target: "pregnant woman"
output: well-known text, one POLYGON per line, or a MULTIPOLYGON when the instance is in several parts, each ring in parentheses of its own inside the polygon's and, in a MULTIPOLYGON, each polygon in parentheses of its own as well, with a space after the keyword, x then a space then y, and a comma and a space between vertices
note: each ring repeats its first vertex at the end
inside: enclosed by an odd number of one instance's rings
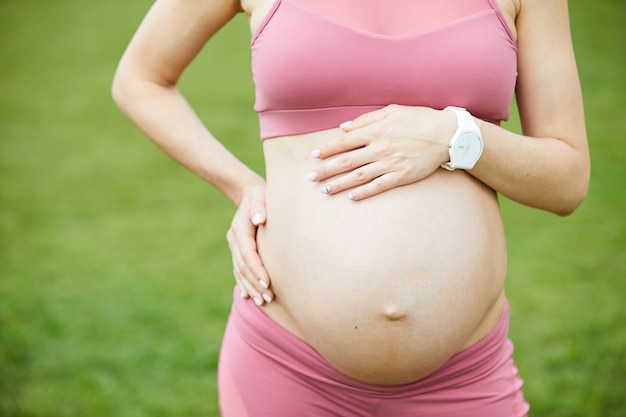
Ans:
POLYGON ((157 0, 129 45, 115 76, 113 92, 117 104, 160 148, 221 191, 238 207, 228 235, 238 286, 223 343, 219 368, 220 409, 225 417, 290 416, 522 416, 528 413, 507 334, 509 307, 503 291, 506 269, 506 250, 497 192, 523 204, 563 215, 571 213, 586 196, 590 170, 581 94, 570 35, 567 0, 157 0), (244 166, 210 134, 175 87, 180 76, 205 43, 239 11, 248 14, 251 29, 252 66, 266 167, 265 180, 244 166), (524 132, 523 136, 501 129, 515 91, 524 132))

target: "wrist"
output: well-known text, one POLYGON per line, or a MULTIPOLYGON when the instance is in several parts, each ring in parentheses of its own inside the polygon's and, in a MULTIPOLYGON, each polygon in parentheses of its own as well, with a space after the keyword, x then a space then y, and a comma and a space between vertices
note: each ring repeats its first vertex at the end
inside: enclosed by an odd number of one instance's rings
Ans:
POLYGON ((245 196, 253 194, 265 188, 265 180, 257 175, 247 180, 239 187, 239 191, 237 199, 234 202, 236 206, 240 205, 245 196))
POLYGON ((457 107, 449 106, 444 109, 444 111, 455 115, 457 124, 457 128, 451 138, 448 146, 449 160, 440 166, 446 169, 451 170, 460 169, 471 170, 475 165, 481 156, 483 149, 483 143, 481 130, 471 114, 466 109, 457 107))
POLYGON ((449 151, 451 140, 455 134, 458 127, 457 117, 453 112, 444 110, 440 110, 442 121, 440 124, 440 129, 439 141, 442 145, 441 158, 441 165, 445 164, 450 162, 450 155, 449 151))

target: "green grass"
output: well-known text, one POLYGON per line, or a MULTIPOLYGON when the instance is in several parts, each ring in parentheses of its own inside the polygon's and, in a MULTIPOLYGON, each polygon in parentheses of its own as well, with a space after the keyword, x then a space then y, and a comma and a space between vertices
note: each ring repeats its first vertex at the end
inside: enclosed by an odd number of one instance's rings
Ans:
MULTIPOLYGON (((0 415, 10 417, 63 417, 216 416, 216 362, 232 290, 231 265, 224 237, 234 208, 225 198, 161 154, 114 107, 109 92, 111 77, 121 53, 151 1, 105 2, 0 0, 0 415)), ((623 1, 571 1, 573 33, 584 92, 593 162, 592 183, 588 199, 572 217, 562 218, 503 201, 510 257, 507 292, 512 304, 511 334, 533 416, 615 417, 626 415, 623 384, 626 379, 626 307, 626 200, 623 183, 626 178, 626 118, 624 114, 626 31, 621 21, 626 14, 623 1)), ((207 124, 241 158, 261 173, 262 165, 249 71, 248 31, 242 15, 214 39, 185 75, 182 87, 207 124)), ((515 118, 507 126, 519 129, 515 118)))

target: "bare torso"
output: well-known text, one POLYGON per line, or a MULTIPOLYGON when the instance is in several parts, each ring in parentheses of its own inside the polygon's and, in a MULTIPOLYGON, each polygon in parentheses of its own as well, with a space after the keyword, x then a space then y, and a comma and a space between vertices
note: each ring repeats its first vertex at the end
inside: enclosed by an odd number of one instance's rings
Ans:
MULTIPOLYGON (((291 137, 269 139, 264 142, 267 182, 267 222, 258 232, 259 251, 271 278, 276 299, 262 308, 265 313, 313 347, 337 368, 351 377, 371 383, 396 384, 414 381, 430 373, 456 353, 470 346, 488 333, 499 320, 504 300, 503 287, 506 268, 506 252, 503 228, 496 193, 466 172, 438 170, 426 179, 359 202, 350 201, 346 193, 330 196, 320 193, 320 184, 306 181, 304 176, 316 168, 317 160, 309 156, 312 150, 338 133, 338 128, 291 137)), ((242 4, 249 15, 253 34, 274 0, 244 0, 242 4)), ((517 0, 498 0, 513 33, 517 0)))
POLYGON ((264 145, 267 169, 267 223, 258 232, 259 250, 271 278, 276 300, 263 308, 268 315, 309 344, 340 370, 354 378, 370 382, 388 384, 413 381, 431 372, 456 353, 474 343, 495 326, 501 312, 506 261, 504 234, 495 192, 462 171, 448 172, 441 169, 426 179, 359 202, 350 201, 345 193, 329 196, 321 193, 319 184, 307 182, 304 176, 314 169, 317 160, 308 156, 317 144, 335 135, 337 129, 292 137, 267 140, 264 145))

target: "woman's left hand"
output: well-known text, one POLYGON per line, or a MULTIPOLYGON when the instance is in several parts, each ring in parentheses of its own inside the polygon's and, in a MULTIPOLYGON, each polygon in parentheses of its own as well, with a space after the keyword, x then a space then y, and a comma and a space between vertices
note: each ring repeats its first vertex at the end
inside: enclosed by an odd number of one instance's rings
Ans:
POLYGON ((306 176, 309 180, 322 183, 321 192, 328 194, 334 194, 347 190, 351 190, 348 195, 351 200, 361 200, 381 193, 396 187, 416 182, 430 175, 443 163, 449 160, 448 148, 450 140, 456 128, 456 117, 452 112, 435 110, 431 108, 391 105, 382 109, 364 114, 353 120, 342 124, 343 132, 335 139, 323 144, 310 155, 321 159, 317 169, 306 176))

